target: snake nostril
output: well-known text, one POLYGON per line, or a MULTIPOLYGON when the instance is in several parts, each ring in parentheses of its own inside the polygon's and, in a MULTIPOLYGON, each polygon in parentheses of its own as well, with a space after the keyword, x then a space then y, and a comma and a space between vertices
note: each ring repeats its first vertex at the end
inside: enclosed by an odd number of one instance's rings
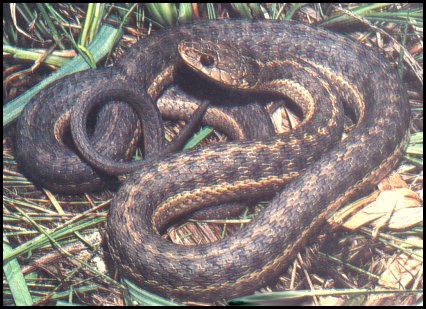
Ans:
POLYGON ((201 64, 206 67, 212 67, 215 62, 213 57, 208 55, 202 55, 200 59, 201 64))

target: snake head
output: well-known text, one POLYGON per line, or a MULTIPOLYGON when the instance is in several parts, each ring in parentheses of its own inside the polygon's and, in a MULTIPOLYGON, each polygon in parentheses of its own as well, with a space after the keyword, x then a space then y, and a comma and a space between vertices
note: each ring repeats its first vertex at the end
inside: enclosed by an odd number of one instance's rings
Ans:
POLYGON ((241 89, 253 89, 257 83, 260 70, 260 65, 251 54, 249 50, 232 42, 222 41, 210 41, 200 40, 198 41, 182 41, 178 46, 179 53, 185 64, 197 72, 206 76, 216 82, 229 87, 241 89))

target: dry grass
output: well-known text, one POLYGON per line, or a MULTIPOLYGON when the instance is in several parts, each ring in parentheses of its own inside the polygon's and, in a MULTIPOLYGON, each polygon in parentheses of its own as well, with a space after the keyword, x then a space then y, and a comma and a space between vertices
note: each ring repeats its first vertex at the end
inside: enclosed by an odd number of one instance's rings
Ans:
MULTIPOLYGON (((351 304, 374 305, 415 304, 422 298, 422 293, 408 293, 407 290, 422 290, 423 208, 422 124, 423 116, 422 87, 422 19, 417 12, 423 7, 372 4, 369 11, 343 5, 343 10, 333 6, 287 4, 267 7, 254 3, 253 7, 224 5, 211 6, 198 4, 192 7, 192 18, 205 18, 209 14, 224 17, 245 16, 287 18, 329 27, 336 31, 354 28, 358 30, 348 34, 368 46, 378 46, 398 65, 408 90, 413 116, 411 127, 413 136, 407 153, 396 171, 383 181, 373 193, 345 206, 329 220, 318 237, 305 248, 281 277, 277 286, 264 289, 268 291, 296 290, 300 292, 287 295, 272 295, 266 299, 247 299, 239 300, 260 304, 282 304, 293 303, 338 305, 351 304), (337 293, 328 297, 318 296, 322 290, 350 289, 346 294, 337 293), (364 290, 393 290, 392 294, 370 293, 364 290)), ((13 155, 13 124, 7 126, 3 138, 3 200, 4 257, 12 257, 4 268, 4 273, 19 272, 6 282, 4 277, 3 304, 60 304, 65 301, 88 305, 121 305, 126 301, 121 292, 122 284, 118 283, 110 261, 106 260, 102 240, 106 215, 113 193, 107 193, 73 196, 63 196, 36 187, 21 174, 13 155), (20 272, 25 275, 25 282, 19 276, 20 272)), ((40 5, 32 7, 19 6, 4 14, 4 44, 23 50, 36 46, 46 51, 56 42, 73 56, 69 39, 58 40, 58 36, 65 35, 59 25, 72 30, 72 34, 80 39, 87 24, 81 27, 89 9, 85 6, 59 4, 52 6, 64 20, 51 18, 53 12, 40 5), (48 15, 57 33, 49 31, 48 15), (23 17, 34 16, 28 21, 23 17)), ((170 228, 167 237, 175 242, 190 245, 210 242, 231 234, 248 222, 265 205, 258 205, 233 220, 190 221, 170 228)), ((53 65, 42 64, 40 56, 29 61, 4 54, 4 101, 9 101, 44 78, 53 65)), ((125 33, 120 42, 121 47, 131 45, 156 27, 157 23, 166 22, 168 17, 156 16, 152 7, 134 6, 124 27, 125 33), (143 12, 148 18, 142 22, 143 12)), ((274 119, 282 129, 288 129, 288 121, 293 122, 294 117, 281 110, 274 113, 274 119)), ((131 8, 119 8, 106 5, 99 15, 125 13, 131 8)), ((215 131, 203 143, 215 142, 225 138, 215 131)), ((169 133, 173 136, 182 123, 169 125, 169 133)), ((93 18, 92 25, 99 25, 104 21, 93 18)), ((114 56, 121 52, 119 47, 114 56)))

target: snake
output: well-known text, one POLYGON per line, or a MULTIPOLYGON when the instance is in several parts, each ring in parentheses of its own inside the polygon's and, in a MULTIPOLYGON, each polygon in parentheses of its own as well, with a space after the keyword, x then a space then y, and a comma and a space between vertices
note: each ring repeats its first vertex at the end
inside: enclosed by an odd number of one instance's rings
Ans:
MULTIPOLYGON (((37 93, 28 103, 18 119, 16 127, 16 157, 23 172, 38 185, 60 193, 72 194, 97 191, 107 188, 114 188, 119 184, 117 180, 86 163, 77 152, 73 143, 69 126, 71 111, 77 98, 87 98, 93 89, 107 88, 111 83, 120 83, 125 87, 122 91, 141 88, 140 84, 131 80, 131 76, 125 76, 113 67, 93 70, 88 70, 68 75, 50 84, 37 93)), ((108 102, 97 114, 93 132, 90 138, 96 149, 106 156, 117 160, 130 158, 139 142, 142 130, 131 108, 122 102, 108 102)), ((144 140, 144 154, 147 158, 151 155, 156 156, 165 143, 162 119, 159 114, 159 110, 165 119, 178 120, 189 120, 202 101, 199 95, 186 90, 187 86, 183 84, 171 86, 153 99, 157 99, 157 106, 148 105, 146 109, 148 118, 144 123, 146 132, 150 134, 144 140)), ((203 124, 211 126, 226 134, 231 139, 239 139, 266 136, 275 133, 273 125, 267 112, 262 105, 255 102, 248 104, 237 104, 242 98, 225 98, 235 105, 212 107, 208 109, 203 119, 203 124), (248 125, 247 118, 258 118, 259 127, 255 130, 248 125)), ((160 69, 156 76, 158 81, 163 74, 160 69)), ((211 102, 224 99, 212 97, 211 102)), ((169 68, 165 71, 169 74, 169 68)))
MULTIPOLYGON (((130 76, 133 83, 146 86, 148 95, 162 89, 173 80, 176 66, 184 64, 205 78, 236 91, 282 93, 296 101, 300 99, 305 118, 304 123, 289 134, 218 144, 168 155, 144 165, 128 176, 113 199, 107 221, 107 241, 112 255, 123 275, 150 291, 181 301, 215 301, 249 294, 275 282, 301 248, 322 225, 326 218, 346 202, 375 185, 397 165, 408 141, 410 113, 406 92, 394 68, 377 50, 367 48, 347 37, 319 28, 293 22, 271 21, 220 20, 199 22, 159 32, 143 40, 130 50, 113 69, 122 76, 130 76), (206 205, 219 204, 244 198, 251 199, 272 194, 271 202, 253 220, 235 234, 214 243, 196 246, 180 246, 162 239, 161 233, 167 225, 206 205), (340 125, 332 126, 339 118, 339 101, 354 118, 355 126, 348 136, 335 144, 326 138, 341 133, 340 125), (314 114, 318 101, 329 114, 324 116, 314 114), (325 118, 325 126, 310 127, 312 119, 325 118), (316 132, 319 140, 316 146, 310 146, 316 132), (149 64, 142 75, 140 67, 143 63, 149 64), (293 150, 298 155, 292 160, 293 150)), ((93 91, 88 97, 92 103, 103 97, 102 91, 93 91)), ((86 100, 76 98, 77 105, 82 107, 86 100)))

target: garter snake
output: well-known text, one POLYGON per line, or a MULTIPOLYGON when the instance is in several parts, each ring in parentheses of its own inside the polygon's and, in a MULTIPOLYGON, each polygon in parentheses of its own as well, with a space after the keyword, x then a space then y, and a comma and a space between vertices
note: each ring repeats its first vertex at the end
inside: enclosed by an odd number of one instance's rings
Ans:
MULTIPOLYGON (((171 34, 189 30, 197 39, 181 37, 172 46, 176 48, 182 40, 191 41, 188 45, 201 47, 180 51, 186 63, 202 74, 233 87, 242 88, 262 86, 262 91, 280 88, 279 75, 286 73, 276 69, 287 61, 289 75, 283 76, 301 83, 301 96, 306 93, 321 102, 321 95, 336 93, 320 82, 312 84, 303 80, 303 76, 315 74, 337 89, 344 102, 356 117, 356 125, 347 137, 301 172, 296 169, 317 155, 292 161, 283 149, 285 144, 298 148, 302 154, 309 150, 309 137, 305 140, 288 139, 284 144, 280 135, 272 138, 222 144, 171 155, 132 174, 119 190, 112 203, 107 223, 107 240, 114 258, 125 276, 137 282, 150 291, 175 299, 209 301, 249 294, 260 288, 273 283, 301 247, 331 212, 363 190, 374 185, 395 166, 406 144, 410 113, 405 91, 394 69, 375 51, 366 48, 348 38, 320 29, 293 23, 250 21, 212 21, 180 28, 171 34), (268 207, 237 233, 218 242, 197 246, 180 246, 163 240, 159 233, 169 223, 207 204, 221 203, 231 200, 254 197, 267 191, 280 188, 288 176, 296 177, 273 198, 268 207), (220 38, 238 47, 228 53, 220 49, 210 51, 210 45, 221 45, 220 38), (236 67, 244 57, 249 61, 238 71, 236 67), (295 170, 287 175, 282 173, 288 167, 295 170), (263 68, 260 76, 255 73, 259 66, 263 68), (223 58, 230 58, 222 68, 223 58), (261 80, 254 83, 255 76, 261 80), (301 67, 301 73, 295 69, 301 67)), ((332 116, 336 112, 329 107, 332 116)), ((137 62, 137 55, 131 54, 137 62)))
MULTIPOLYGON (((111 252, 124 274, 149 290, 175 299, 210 301, 248 294, 275 281, 294 255, 331 212, 362 190, 375 184, 395 166, 406 143, 410 115, 406 95, 395 71, 380 55, 345 37, 301 24, 278 22, 230 20, 201 22, 172 29, 144 40, 127 54, 114 70, 151 89, 162 89, 160 85, 169 83, 173 74, 165 74, 157 80, 158 72, 174 71, 172 64, 184 61, 195 70, 228 86, 239 88, 256 87, 257 83, 250 79, 258 65, 265 69, 262 78, 263 91, 280 91, 281 79, 295 80, 300 86, 292 86, 296 94, 307 102, 327 100, 338 101, 340 97, 356 117, 356 126, 347 137, 322 156, 309 143, 309 134, 293 132, 286 142, 301 153, 314 152, 291 161, 280 136, 267 139, 221 144, 170 155, 133 173, 120 189, 113 201, 107 223, 107 236, 111 252), (281 187, 284 181, 294 177, 256 218, 235 235, 212 244, 190 247, 180 246, 164 241, 158 233, 170 222, 205 205, 268 193, 281 187), (218 80, 225 73, 232 77, 235 72, 216 62, 215 55, 223 55, 221 50, 207 53, 218 38, 225 38, 231 44, 241 48, 242 53, 226 54, 238 64, 243 55, 254 62, 245 67, 247 79, 237 74, 234 78, 218 80), (182 41, 187 42, 192 51, 206 56, 193 58, 191 52, 186 52, 182 41), (148 63, 147 73, 139 75, 141 63, 148 63), (286 64, 290 75, 277 68, 286 64), (220 67, 221 74, 215 75, 212 68, 220 67), (308 83, 312 78, 318 78, 318 83, 308 83), (285 167, 295 170, 286 175, 285 167), (326 80, 331 86, 326 86, 321 80, 326 80), (304 169, 306 163, 311 161, 311 165, 304 169), (245 81, 234 85, 232 81, 245 81), (304 134, 308 140, 300 139, 304 134), (200 42, 201 50, 196 47, 200 42)), ((328 122, 317 133, 327 137, 327 128, 333 129, 328 122)), ((329 107, 329 122, 338 114, 336 109, 329 107)))
MULTIPOLYGON (((77 98, 86 98, 93 90, 107 87, 112 83, 122 83, 124 87, 135 89, 141 88, 140 84, 131 81, 131 76, 125 76, 113 68, 89 70, 69 75, 49 85, 36 94, 26 106, 17 123, 16 132, 16 151, 17 159, 26 174, 32 178, 35 182, 56 192, 71 193, 87 192, 101 189, 115 179, 98 171, 81 159, 70 142, 67 142, 71 109, 77 98)), ((125 103, 111 102, 99 112, 91 139, 96 149, 106 156, 117 160, 130 158, 141 132, 137 125, 137 119, 131 109, 125 103)), ((254 103, 249 105, 223 107, 219 108, 213 107, 209 109, 204 117, 204 124, 213 126, 233 139, 251 138, 270 135, 275 132, 268 114, 260 104, 254 103), (259 125, 258 130, 253 130, 247 123, 246 118, 257 118, 259 125)), ((157 103, 162 115, 167 119, 178 120, 188 120, 198 106, 200 99, 192 96, 175 86, 163 93, 157 103)), ((145 139, 145 156, 149 151, 154 157, 164 142, 163 126, 156 107, 147 105, 151 112, 146 131, 150 133, 148 142, 145 139)), ((154 80, 158 80, 164 75, 161 69, 151 75, 154 80)), ((168 67, 165 71, 170 74, 168 67)))

